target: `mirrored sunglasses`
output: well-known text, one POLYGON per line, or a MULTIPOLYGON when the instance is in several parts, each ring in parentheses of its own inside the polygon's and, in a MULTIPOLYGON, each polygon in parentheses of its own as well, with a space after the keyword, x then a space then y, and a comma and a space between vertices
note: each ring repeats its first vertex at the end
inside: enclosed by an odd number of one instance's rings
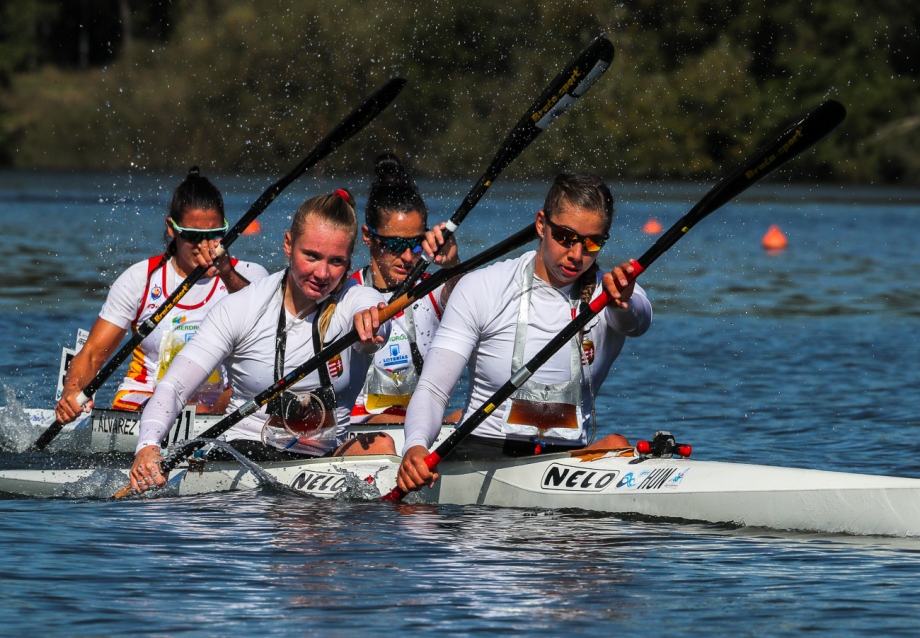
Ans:
POLYGON ((407 249, 411 249, 413 253, 416 252, 425 238, 425 234, 414 237, 388 237, 379 235, 373 228, 368 227, 368 231, 384 250, 396 254, 404 253, 407 249))
POLYGON ((565 248, 570 249, 578 243, 582 244, 586 252, 591 253, 598 253, 609 239, 609 232, 602 235, 581 235, 570 228, 553 223, 546 215, 545 220, 550 229, 550 234, 555 241, 565 248))
POLYGON ((226 233, 229 227, 228 221, 224 220, 224 224, 220 228, 204 229, 180 227, 171 217, 168 218, 170 223, 179 236, 188 241, 196 244, 206 240, 213 240, 222 238, 226 233))

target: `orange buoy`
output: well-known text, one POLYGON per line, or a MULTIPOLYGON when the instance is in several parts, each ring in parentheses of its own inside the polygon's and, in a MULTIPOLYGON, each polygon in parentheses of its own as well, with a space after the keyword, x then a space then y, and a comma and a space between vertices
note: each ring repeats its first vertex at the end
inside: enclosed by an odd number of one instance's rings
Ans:
POLYGON ((645 224, 643 227, 643 232, 646 234, 657 234, 662 232, 662 227, 660 223, 652 216, 645 224))
POLYGON ((788 242, 786 237, 780 229, 778 225, 771 225, 762 240, 763 247, 768 250, 781 250, 786 248, 788 242))
POLYGON ((260 222, 256 219, 251 222, 242 233, 242 235, 253 235, 258 234, 261 230, 261 226, 260 222))

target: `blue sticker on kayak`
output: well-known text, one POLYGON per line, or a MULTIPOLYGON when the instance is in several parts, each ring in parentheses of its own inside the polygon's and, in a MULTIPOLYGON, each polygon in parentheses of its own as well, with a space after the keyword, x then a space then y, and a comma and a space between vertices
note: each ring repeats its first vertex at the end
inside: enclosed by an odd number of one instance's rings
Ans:
POLYGON ((689 469, 669 468, 665 467, 635 472, 627 472, 616 485, 616 489, 653 490, 675 488, 681 483, 689 469))

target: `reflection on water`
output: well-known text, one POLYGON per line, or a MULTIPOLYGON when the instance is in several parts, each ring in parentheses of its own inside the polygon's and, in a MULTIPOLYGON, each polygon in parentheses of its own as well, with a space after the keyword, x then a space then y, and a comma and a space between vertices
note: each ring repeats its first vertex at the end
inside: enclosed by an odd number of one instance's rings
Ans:
MULTIPOLYGON (((903 631, 914 626, 919 546, 895 542, 824 538, 814 535, 744 533, 705 525, 667 525, 586 513, 325 502, 270 491, 118 504, 6 501, 0 529, 8 548, 0 562, 7 579, 6 602, 35 610, 48 630, 62 629, 78 608, 83 625, 121 633, 140 621, 153 633, 170 634, 220 622, 221 631, 292 632, 310 635, 386 633, 417 630, 465 633, 520 631, 529 634, 558 635, 561 630, 596 632, 610 621, 635 633, 737 628, 745 632, 825 628, 844 633, 903 631), (47 550, 22 561, 30 544, 24 524, 33 519, 39 506, 45 516, 64 521, 46 530, 47 550), (92 587, 72 587, 73 582, 93 583, 92 587)), ((10 632, 30 625, 22 614, 8 628, 10 632)))

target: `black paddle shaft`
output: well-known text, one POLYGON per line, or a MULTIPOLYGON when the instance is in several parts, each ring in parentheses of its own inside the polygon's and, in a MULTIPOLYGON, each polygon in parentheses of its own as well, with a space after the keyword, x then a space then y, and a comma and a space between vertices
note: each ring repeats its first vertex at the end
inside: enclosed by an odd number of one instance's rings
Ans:
MULTIPOLYGON (((639 259, 632 262, 634 270, 628 277, 632 281, 682 237, 698 222, 761 179, 821 140, 841 124, 846 114, 844 107, 836 101, 831 100, 823 103, 797 120, 771 141, 749 157, 740 167, 724 178, 703 197, 697 205, 673 226, 639 259)), ((504 402, 562 347, 567 343, 613 300, 604 291, 585 309, 521 368, 431 453, 425 459, 426 466, 432 470, 468 436, 500 405, 504 402)), ((400 499, 406 494, 397 487, 382 498, 388 501, 400 499)))
MULTIPOLYGON (((284 177, 267 189, 233 227, 226 234, 220 242, 225 251, 241 234, 277 197, 282 191, 311 167, 330 154, 374 119, 397 97, 406 84, 406 79, 394 78, 373 94, 351 113, 312 150, 309 155, 284 177)), ((88 401, 139 345, 156 327, 207 271, 207 267, 197 266, 169 296, 152 316, 137 326, 133 335, 103 367, 81 393, 88 401)), ((30 447, 30 451, 42 450, 53 440, 65 425, 56 420, 30 447)))
MULTIPOLYGON (((443 232, 445 239, 449 238, 481 199, 500 173, 511 164, 514 159, 577 100, 588 91, 612 63, 614 56, 613 44, 604 36, 599 36, 559 73, 531 106, 504 141, 489 166, 449 220, 443 232)), ((395 293, 397 297, 409 289, 428 267, 429 259, 424 253, 395 293)))
MULTIPOLYGON (((393 300, 380 314, 381 322, 388 320, 419 299, 430 293, 449 280, 478 268, 503 255, 532 241, 537 237, 535 225, 532 224, 492 247, 454 267, 441 270, 420 282, 407 293, 393 300)), ((312 372, 325 362, 358 341, 357 331, 353 329, 323 348, 310 359, 299 366, 235 411, 201 434, 198 439, 212 439, 219 436, 312 372)), ((203 442, 196 441, 184 445, 161 462, 161 471, 165 474, 172 470, 177 464, 203 446, 203 442)))

